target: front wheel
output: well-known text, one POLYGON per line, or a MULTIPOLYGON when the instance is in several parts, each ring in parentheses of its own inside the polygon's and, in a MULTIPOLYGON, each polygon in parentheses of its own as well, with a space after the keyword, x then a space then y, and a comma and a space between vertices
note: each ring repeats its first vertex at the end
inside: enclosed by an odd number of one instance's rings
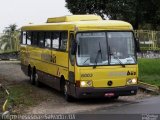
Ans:
POLYGON ((69 95, 68 96, 68 91, 67 82, 65 82, 64 87, 64 96, 66 101, 71 102, 73 101, 73 97, 69 95))
POLYGON ((114 96, 110 98, 113 100, 118 100, 119 96, 114 96))

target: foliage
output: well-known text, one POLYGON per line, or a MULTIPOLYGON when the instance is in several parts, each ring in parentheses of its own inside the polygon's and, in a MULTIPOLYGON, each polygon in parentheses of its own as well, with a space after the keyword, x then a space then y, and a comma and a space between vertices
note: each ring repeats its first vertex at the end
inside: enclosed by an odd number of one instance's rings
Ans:
POLYGON ((158 0, 117 0, 119 1, 111 0, 65 0, 66 2, 66 6, 72 14, 97 14, 103 17, 104 19, 106 15, 109 19, 113 19, 124 20, 129 22, 133 25, 135 29, 144 28, 144 29, 148 27, 148 24, 151 25, 150 28, 151 29, 158 29, 160 26, 158 23, 160 20, 160 1, 158 0), (144 25, 146 25, 147 23, 147 26, 144 25))
POLYGON ((0 39, 1 39, 0 44, 0 48, 2 48, 2 46, 6 46, 4 48, 5 52, 7 50, 14 51, 12 50, 17 51, 18 50, 19 40, 19 32, 17 28, 17 25, 15 24, 11 24, 13 25, 9 25, 9 27, 6 27, 3 32, 3 34, 0 39))
POLYGON ((160 60, 158 59, 140 59, 138 60, 139 66, 139 79, 144 82, 148 82, 147 83, 160 86, 160 73, 159 75, 160 71, 159 73, 160 67, 160 60))

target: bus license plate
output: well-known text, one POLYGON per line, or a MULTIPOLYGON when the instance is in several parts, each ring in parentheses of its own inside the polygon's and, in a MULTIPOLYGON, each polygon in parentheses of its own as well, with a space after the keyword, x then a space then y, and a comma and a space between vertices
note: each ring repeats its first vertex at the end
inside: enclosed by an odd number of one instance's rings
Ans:
POLYGON ((105 93, 105 97, 112 97, 116 95, 113 93, 105 93))

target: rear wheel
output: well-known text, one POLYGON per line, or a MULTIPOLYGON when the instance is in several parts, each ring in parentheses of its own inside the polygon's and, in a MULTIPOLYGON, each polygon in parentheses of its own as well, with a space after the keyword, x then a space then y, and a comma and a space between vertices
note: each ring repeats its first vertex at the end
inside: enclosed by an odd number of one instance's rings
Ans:
POLYGON ((33 86, 35 83, 35 74, 33 73, 31 73, 30 78, 30 82, 33 86))
POLYGON ((36 75, 36 70, 35 66, 32 70, 30 77, 30 83, 33 85, 35 85, 36 75))
POLYGON ((42 84, 39 80, 38 74, 36 72, 35 75, 35 84, 37 87, 41 87, 42 85, 42 84))

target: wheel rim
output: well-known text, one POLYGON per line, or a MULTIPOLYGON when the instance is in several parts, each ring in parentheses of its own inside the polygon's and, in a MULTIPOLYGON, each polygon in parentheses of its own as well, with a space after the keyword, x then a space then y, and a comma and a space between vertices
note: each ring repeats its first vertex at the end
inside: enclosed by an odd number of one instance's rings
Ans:
POLYGON ((67 90, 68 92, 67 88, 67 85, 65 83, 64 88, 64 95, 67 96, 67 90))
POLYGON ((36 82, 36 77, 37 79, 36 74, 31 74, 31 84, 33 84, 33 86, 36 82))
POLYGON ((33 83, 33 75, 31 75, 30 78, 30 82, 33 83))
POLYGON ((36 72, 35 77, 35 82, 37 85, 38 81, 38 74, 36 72))

